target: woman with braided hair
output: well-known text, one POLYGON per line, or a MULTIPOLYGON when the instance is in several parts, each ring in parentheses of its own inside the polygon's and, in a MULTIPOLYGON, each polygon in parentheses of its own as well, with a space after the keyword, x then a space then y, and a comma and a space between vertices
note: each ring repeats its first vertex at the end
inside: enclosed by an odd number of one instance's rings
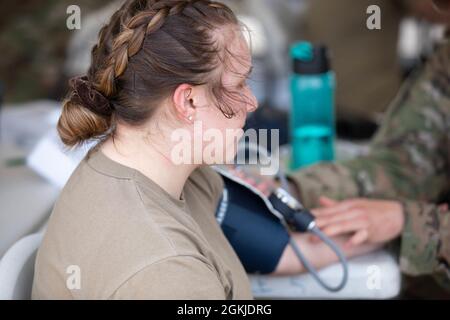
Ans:
MULTIPOLYGON (((207 164, 211 163, 200 148, 183 162, 175 164, 172 153, 176 144, 171 137, 173 132, 180 129, 195 140, 194 126, 200 122, 204 131, 212 128, 221 131, 242 129, 248 112, 256 108, 256 100, 245 81, 251 69, 251 54, 240 25, 232 11, 220 2, 202 0, 132 0, 126 2, 100 31, 98 42, 92 50, 92 62, 87 75, 70 80, 71 89, 64 103, 57 130, 65 145, 73 147, 95 139, 99 141, 75 170, 54 206, 43 241, 37 256, 32 297, 38 299, 250 299, 252 295, 248 278, 242 265, 215 221, 214 213, 223 189, 223 180, 207 164)), ((222 146, 230 159, 235 157, 236 139, 222 146)))
MULTIPOLYGON (((70 80, 71 89, 64 103, 57 130, 65 145, 72 147, 94 140, 99 140, 71 176, 54 207, 36 261, 32 297, 39 299, 251 299, 252 295, 248 278, 242 265, 218 224, 214 215, 224 188, 223 179, 207 165, 227 162, 235 157, 238 140, 241 136, 247 113, 256 109, 257 101, 245 82, 252 69, 251 54, 240 25, 232 11, 221 3, 205 0, 127 0, 100 32, 98 42, 92 49, 92 63, 87 75, 70 80), (221 134, 208 136, 210 143, 205 146, 201 142, 213 131, 221 134), (234 135, 234 139, 228 139, 229 129, 234 135), (189 139, 174 140, 174 136, 189 139)), ((281 250, 271 257, 270 270, 264 273, 291 274, 305 271, 286 242, 273 240, 281 250)), ((294 240, 302 243, 305 254, 317 268, 336 261, 335 255, 323 244, 312 245, 297 233, 294 240)), ((350 256, 373 249, 367 246, 345 252, 350 256)))

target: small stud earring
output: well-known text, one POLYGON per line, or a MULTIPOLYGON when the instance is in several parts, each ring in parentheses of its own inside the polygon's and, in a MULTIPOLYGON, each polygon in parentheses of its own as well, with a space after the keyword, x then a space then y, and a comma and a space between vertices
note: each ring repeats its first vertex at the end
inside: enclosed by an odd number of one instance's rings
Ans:
POLYGON ((193 120, 193 116, 192 115, 188 117, 188 120, 191 121, 193 120))

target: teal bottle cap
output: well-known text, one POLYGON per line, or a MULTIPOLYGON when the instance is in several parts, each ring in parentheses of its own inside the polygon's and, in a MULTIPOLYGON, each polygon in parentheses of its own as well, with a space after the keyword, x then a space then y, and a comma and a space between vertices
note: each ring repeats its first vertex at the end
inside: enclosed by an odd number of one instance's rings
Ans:
POLYGON ((308 42, 304 41, 300 41, 295 43, 291 46, 290 51, 291 58, 293 62, 293 69, 294 73, 299 74, 318 74, 325 73, 330 71, 330 65, 329 60, 328 51, 326 47, 322 45, 315 46, 308 42))
POLYGON ((293 59, 296 59, 304 61, 312 61, 313 59, 313 47, 311 43, 309 42, 303 41, 299 41, 301 42, 297 42, 292 45, 290 50, 290 54, 293 59))

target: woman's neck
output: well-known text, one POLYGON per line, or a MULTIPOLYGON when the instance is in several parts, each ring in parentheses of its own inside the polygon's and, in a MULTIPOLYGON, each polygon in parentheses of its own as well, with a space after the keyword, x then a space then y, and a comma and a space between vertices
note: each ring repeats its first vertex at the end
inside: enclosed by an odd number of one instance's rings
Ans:
POLYGON ((163 144, 153 145, 146 141, 141 137, 129 135, 125 135, 118 139, 114 139, 110 138, 101 145, 100 150, 111 159, 121 164, 137 170, 159 185, 163 189, 176 199, 180 199, 185 184, 191 173, 195 170, 197 166, 188 164, 176 165, 170 159, 170 149, 163 150, 163 144))

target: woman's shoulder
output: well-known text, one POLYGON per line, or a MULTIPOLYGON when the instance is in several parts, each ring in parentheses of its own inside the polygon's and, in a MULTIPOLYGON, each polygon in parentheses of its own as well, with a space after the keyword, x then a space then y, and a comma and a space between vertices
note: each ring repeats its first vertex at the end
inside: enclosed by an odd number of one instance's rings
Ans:
POLYGON ((139 199, 132 177, 118 177, 106 174, 97 170, 90 165, 87 158, 84 158, 73 172, 61 192, 56 203, 55 208, 59 206, 68 207, 71 211, 78 212, 82 211, 87 213, 108 208, 113 211, 123 209, 129 205, 129 203, 139 199))

